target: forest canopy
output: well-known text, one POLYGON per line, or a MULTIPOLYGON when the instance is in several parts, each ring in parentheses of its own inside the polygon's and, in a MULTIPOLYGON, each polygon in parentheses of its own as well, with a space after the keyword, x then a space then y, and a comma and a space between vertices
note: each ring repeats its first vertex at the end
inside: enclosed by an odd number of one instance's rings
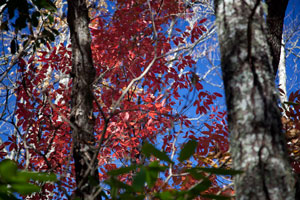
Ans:
POLYGON ((192 0, 34 0, 0 0, 1 55, 0 66, 0 124, 1 128, 0 147, 0 199, 234 199, 297 199, 299 194, 300 148, 299 100, 300 96, 298 80, 300 23, 295 1, 227 0, 204 1, 192 0))

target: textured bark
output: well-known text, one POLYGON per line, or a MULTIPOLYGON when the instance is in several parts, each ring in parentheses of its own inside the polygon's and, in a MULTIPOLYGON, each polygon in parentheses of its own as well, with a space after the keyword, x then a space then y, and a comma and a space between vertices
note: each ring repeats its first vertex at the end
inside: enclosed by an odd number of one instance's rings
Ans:
POLYGON ((71 121, 73 124, 72 128, 73 150, 73 156, 75 164, 75 170, 77 189, 75 195, 81 199, 93 199, 92 195, 95 193, 99 184, 97 160, 96 156, 94 132, 94 125, 95 123, 93 115, 93 98, 92 85, 95 78, 95 69, 93 65, 91 49, 91 40, 90 31, 88 27, 89 23, 88 11, 85 0, 68 0, 68 16, 67 18, 70 30, 72 49, 72 75, 73 81, 71 97, 71 121))
POLYGON ((285 12, 288 4, 288 0, 266 0, 267 10, 267 40, 270 46, 270 51, 272 56, 272 60, 273 68, 275 75, 277 72, 278 66, 280 59, 281 44, 284 20, 285 12))
POLYGON ((275 87, 275 78, 270 44, 267 40, 267 25, 264 19, 264 12, 262 0, 215 0, 218 32, 221 52, 221 61, 228 113, 228 120, 230 132, 231 150, 233 161, 233 168, 245 171, 240 175, 235 177, 235 183, 237 199, 265 200, 290 200, 295 198, 295 180, 288 159, 288 155, 286 151, 285 142, 280 119, 280 112, 277 103, 278 98, 275 87))
MULTIPOLYGON (((282 39, 281 51, 280 55, 280 59, 278 67, 278 71, 279 87, 279 88, 285 93, 280 95, 280 100, 281 104, 282 104, 287 101, 287 97, 286 80, 286 60, 285 45, 283 40, 282 39)), ((284 115, 285 117, 285 114, 284 115)))

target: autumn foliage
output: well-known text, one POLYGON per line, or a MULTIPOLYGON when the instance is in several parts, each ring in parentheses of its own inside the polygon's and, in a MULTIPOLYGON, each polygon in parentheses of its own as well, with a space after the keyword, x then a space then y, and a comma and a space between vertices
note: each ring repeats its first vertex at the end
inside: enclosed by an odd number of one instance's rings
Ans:
MULTIPOLYGON (((95 135, 99 152, 99 176, 102 182, 109 178, 108 171, 121 167, 137 164, 145 165, 158 159, 154 157, 146 157, 140 151, 145 142, 153 144, 159 149, 166 152, 175 163, 171 165, 160 161, 160 166, 167 166, 159 175, 153 187, 144 188, 150 194, 161 191, 187 190, 200 181, 185 171, 193 166, 228 168, 230 161, 228 152, 228 130, 226 126, 226 113, 213 103, 222 95, 204 88, 195 71, 196 62, 192 54, 193 47, 207 30, 205 26, 206 18, 201 18, 191 28, 182 22, 185 16, 196 14, 181 1, 168 0, 160 1, 135 1, 123 0, 114 2, 114 11, 98 16, 93 16, 90 26, 92 37, 92 49, 94 65, 97 72, 97 77, 94 83, 94 112, 92 117, 96 122, 95 135), (197 141, 196 154, 189 160, 179 163, 177 156, 182 146, 190 139, 197 141), (194 128, 200 125, 192 121, 191 116, 204 115, 206 122, 201 124, 202 128, 194 128), (191 103, 185 98, 188 93, 196 96, 191 103), (187 107, 193 108, 186 112, 187 107)), ((56 173, 59 179, 59 184, 47 183, 42 184, 42 191, 31 196, 30 199, 63 198, 74 191, 75 186, 70 127, 70 97, 72 82, 70 45, 65 43, 54 46, 48 42, 47 49, 38 51, 28 59, 22 57, 19 61, 19 78, 16 91, 16 125, 18 129, 18 139, 14 136, 10 136, 0 149, 19 152, 19 167, 35 171, 52 172, 56 173)), ((229 182, 218 176, 205 173, 213 184, 205 193, 209 194, 232 193, 231 187, 220 189, 229 182)), ((134 171, 118 177, 120 181, 131 184, 134 171)), ((3 150, 0 154, 2 159, 6 154, 3 150)))

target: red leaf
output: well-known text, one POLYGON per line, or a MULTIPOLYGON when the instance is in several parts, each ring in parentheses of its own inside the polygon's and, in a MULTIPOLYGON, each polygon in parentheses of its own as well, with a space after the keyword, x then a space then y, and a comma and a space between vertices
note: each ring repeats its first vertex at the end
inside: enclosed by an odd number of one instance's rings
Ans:
POLYGON ((216 92, 214 93, 213 94, 218 97, 222 97, 223 96, 219 93, 216 92))
POLYGON ((178 46, 179 42, 177 38, 176 37, 173 41, 176 46, 178 46))
POLYGON ((201 20, 200 19, 199 23, 203 23, 207 21, 207 19, 205 18, 201 20))
POLYGON ((203 31, 207 31, 207 29, 203 26, 201 24, 200 29, 203 31))
POLYGON ((25 67, 26 66, 26 62, 23 58, 19 58, 19 66, 21 67, 25 67))
POLYGON ((198 91, 202 89, 203 89, 202 83, 201 85, 198 81, 195 86, 196 86, 196 88, 198 91))
POLYGON ((9 151, 13 151, 16 147, 17 146, 13 143, 12 143, 9 148, 9 151))

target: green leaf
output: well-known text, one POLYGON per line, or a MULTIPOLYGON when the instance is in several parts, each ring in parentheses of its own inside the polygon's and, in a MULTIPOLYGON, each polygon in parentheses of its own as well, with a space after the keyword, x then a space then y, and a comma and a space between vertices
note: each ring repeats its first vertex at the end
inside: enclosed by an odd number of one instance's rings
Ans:
POLYGON ((18 177, 23 177, 29 179, 27 180, 31 179, 37 181, 45 182, 48 181, 54 182, 57 181, 57 178, 55 174, 51 173, 52 174, 44 173, 32 172, 24 171, 20 171, 22 172, 18 172, 18 177))
POLYGON ((4 192, 0 190, 0 200, 20 200, 13 195, 14 194, 10 194, 4 193, 4 192))
POLYGON ((30 179, 26 177, 21 176, 17 175, 19 174, 19 172, 16 173, 18 174, 14 176, 11 176, 9 180, 9 183, 28 183, 28 182, 30 179))
MULTIPOLYGON (((199 171, 206 172, 218 175, 235 175, 243 173, 243 171, 239 170, 228 169, 220 168, 210 168, 194 167, 196 168, 192 168, 199 171)), ((189 171, 188 169, 187 171, 189 171)))
POLYGON ((284 104, 297 106, 298 105, 300 105, 299 103, 289 102, 284 102, 284 104))
POLYGON ((40 9, 42 9, 43 8, 48 10, 52 12, 55 12, 57 9, 54 3, 50 0, 33 0, 33 3, 40 9))
POLYGON ((136 175, 133 180, 132 187, 137 191, 143 191, 145 185, 146 179, 146 173, 144 167, 141 167, 139 172, 136 175))
POLYGON ((8 184, 0 184, 0 189, 1 193, 9 194, 8 193, 10 192, 10 188, 9 188, 8 184))
POLYGON ((49 15, 48 18, 50 23, 53 23, 54 21, 54 19, 52 15, 49 15))
POLYGON ((113 177, 110 178, 110 179, 103 181, 106 183, 112 187, 110 188, 119 188, 126 189, 128 191, 134 192, 132 191, 134 191, 133 187, 126 184, 120 181, 113 177))
POLYGON ((158 161, 154 161, 150 163, 148 167, 149 168, 151 169, 149 170, 153 170, 161 172, 167 169, 169 167, 160 165, 158 161))
POLYGON ((190 173, 193 177, 194 178, 198 180, 201 180, 206 178, 207 177, 203 175, 203 172, 198 170, 194 168, 189 169, 185 170, 185 171, 190 173))
POLYGON ((36 185, 27 183, 22 183, 24 184, 11 184, 12 190, 13 190, 18 193, 22 195, 25 195, 30 194, 34 192, 38 192, 40 191, 40 187, 36 185))
POLYGON ((198 195, 202 192, 206 191, 211 185, 211 184, 210 180, 206 178, 207 179, 204 179, 198 184, 191 188, 189 191, 190 192, 194 195, 198 195))
POLYGON ((147 170, 146 173, 146 179, 147 185, 151 188, 154 186, 158 176, 158 172, 154 171, 147 170))
POLYGON ((151 162, 146 168, 146 180, 147 184, 151 189, 155 184, 156 180, 157 180, 159 172, 161 172, 165 171, 168 167, 164 166, 160 166, 159 162, 157 161, 153 161, 155 162, 151 162))
POLYGON ((160 159, 161 160, 166 161, 173 164, 174 162, 170 160, 170 159, 166 153, 164 152, 162 152, 157 149, 151 144, 146 142, 143 146, 142 148, 142 152, 148 157, 150 157, 150 155, 152 155, 160 159))
POLYGON ((195 140, 191 140, 187 142, 182 149, 179 155, 179 161, 182 162, 188 159, 194 154, 197 147, 197 143, 198 144, 195 140))
POLYGON ((131 165, 133 166, 119 168, 117 169, 112 170, 107 173, 109 175, 114 176, 124 174, 131 172, 131 171, 136 169, 137 166, 135 165, 131 165))
POLYGON ((131 193, 122 193, 124 194, 120 194, 120 198, 117 199, 126 200, 144 200, 145 198, 145 196, 143 195, 138 195, 131 193))
POLYGON ((6 159, 8 160, 3 160, 0 164, 0 179, 4 181, 8 181, 12 179, 11 178, 15 176, 17 172, 17 165, 14 161, 10 160, 6 159))
POLYGON ((172 194, 168 191, 164 192, 161 192, 159 195, 160 199, 163 200, 173 200, 174 199, 172 194))

